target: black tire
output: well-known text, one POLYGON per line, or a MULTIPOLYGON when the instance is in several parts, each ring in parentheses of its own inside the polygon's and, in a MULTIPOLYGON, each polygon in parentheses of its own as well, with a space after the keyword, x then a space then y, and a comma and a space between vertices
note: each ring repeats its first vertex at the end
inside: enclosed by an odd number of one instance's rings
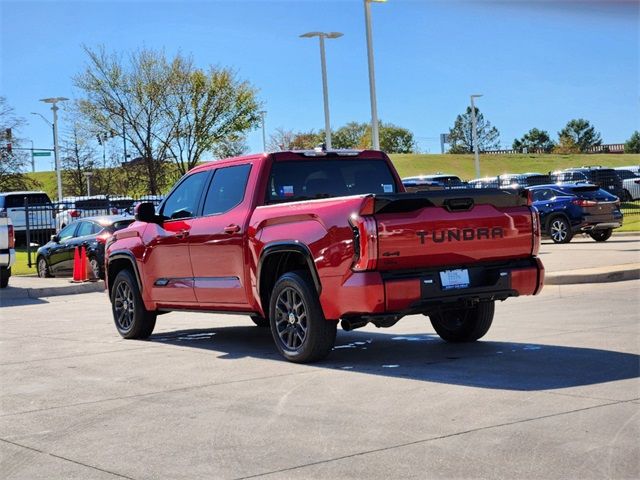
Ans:
POLYGON ((104 273, 103 268, 95 255, 91 255, 89 258, 89 266, 92 273, 94 279, 104 279, 104 273))
POLYGON ((569 222, 566 217, 560 215, 551 218, 548 223, 548 229, 547 227, 548 234, 554 243, 559 244, 563 244, 568 243, 571 241, 573 234, 571 230, 571 226, 569 222))
POLYGON ((250 317, 254 324, 259 327, 262 328, 266 328, 270 327, 270 321, 261 316, 255 315, 253 315, 250 317))
POLYGON ((607 240, 611 237, 613 230, 614 229, 605 229, 601 230, 593 230, 589 232, 589 236, 597 242, 603 242, 607 240))
POLYGON ((42 256, 37 257, 36 265, 38 277, 43 278, 48 278, 52 277, 48 263, 44 257, 42 256))
POLYGON ((11 275, 11 268, 4 267, 0 267, 0 288, 6 288, 8 285, 9 279, 11 275))
POLYGON ((623 194, 621 200, 623 202, 629 202, 633 201, 633 198, 628 190, 624 189, 623 194))
POLYGON ((477 340, 484 336, 491 326, 494 317, 495 303, 493 300, 488 302, 481 302, 472 307, 463 307, 455 309, 445 310, 429 315, 432 325, 436 332, 444 341, 457 343, 462 342, 472 342, 477 340))
POLYGON ((271 330, 277 349, 289 361, 299 363, 306 363, 321 360, 329 354, 335 343, 337 321, 325 320, 314 285, 309 275, 302 271, 284 273, 277 281, 271 294, 269 311, 271 330))
POLYGON ((123 269, 117 274, 111 290, 111 299, 114 322, 119 333, 123 338, 130 339, 146 339, 151 335, 155 326, 157 314, 146 310, 136 281, 131 271, 127 269, 123 269))

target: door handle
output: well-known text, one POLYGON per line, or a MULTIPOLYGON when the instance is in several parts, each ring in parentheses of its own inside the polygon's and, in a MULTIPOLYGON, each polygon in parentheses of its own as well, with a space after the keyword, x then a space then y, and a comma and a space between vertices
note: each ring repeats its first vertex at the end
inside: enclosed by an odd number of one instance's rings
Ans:
POLYGON ((189 231, 185 229, 174 234, 174 237, 178 239, 182 239, 188 237, 189 235, 189 231))
POLYGON ((224 232, 229 234, 238 233, 240 230, 240 226, 239 226, 235 224, 232 224, 225 227, 224 228, 224 232))

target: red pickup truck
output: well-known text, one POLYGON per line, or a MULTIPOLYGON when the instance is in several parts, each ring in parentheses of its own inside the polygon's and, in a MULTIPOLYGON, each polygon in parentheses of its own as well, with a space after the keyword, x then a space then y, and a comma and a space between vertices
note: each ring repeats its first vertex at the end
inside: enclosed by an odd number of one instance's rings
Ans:
POLYGON ((515 191, 463 189, 407 193, 389 158, 380 151, 315 151, 269 153, 213 162, 194 168, 177 183, 156 212, 152 203, 139 204, 132 226, 116 232, 107 246, 106 281, 117 331, 125 338, 145 338, 151 336, 159 312, 186 310, 249 315, 258 326, 270 327, 277 348, 286 359, 300 363, 322 359, 333 349, 338 321, 346 331, 371 323, 379 327, 390 327, 407 314, 426 314, 439 336, 448 342, 476 341, 488 331, 494 315, 494 302, 514 296, 538 294, 543 286, 544 269, 537 256, 540 236, 538 215, 527 196, 515 191))

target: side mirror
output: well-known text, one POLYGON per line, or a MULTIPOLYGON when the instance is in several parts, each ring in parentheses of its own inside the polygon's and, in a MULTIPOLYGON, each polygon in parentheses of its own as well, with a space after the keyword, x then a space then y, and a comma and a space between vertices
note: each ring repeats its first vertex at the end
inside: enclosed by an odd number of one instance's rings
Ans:
POLYGON ((59 243, 60 239, 60 237, 56 234, 52 234, 50 240, 55 243, 59 243))
POLYGON ((142 202, 135 207, 135 220, 148 223, 158 223, 158 218, 155 211, 155 207, 153 203, 149 202, 142 202))

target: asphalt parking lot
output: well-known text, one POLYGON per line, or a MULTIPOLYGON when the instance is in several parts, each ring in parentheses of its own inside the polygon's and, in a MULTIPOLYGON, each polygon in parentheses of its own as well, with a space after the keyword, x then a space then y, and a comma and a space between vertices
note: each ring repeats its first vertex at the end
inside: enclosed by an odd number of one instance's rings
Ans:
POLYGON ((124 341, 113 328, 106 295, 98 293, 25 300, 2 308, 0 367, 1 398, 0 453, 3 479, 66 478, 189 478, 638 478, 640 474, 640 349, 638 321, 640 280, 596 285, 548 286, 541 296, 513 299, 498 306, 494 325, 483 341, 468 346, 441 343, 424 316, 407 317, 391 329, 367 328, 350 333, 339 331, 337 346, 327 361, 314 365, 294 365, 280 359, 267 331, 253 326, 248 318, 177 312, 161 316, 151 341, 124 341))

